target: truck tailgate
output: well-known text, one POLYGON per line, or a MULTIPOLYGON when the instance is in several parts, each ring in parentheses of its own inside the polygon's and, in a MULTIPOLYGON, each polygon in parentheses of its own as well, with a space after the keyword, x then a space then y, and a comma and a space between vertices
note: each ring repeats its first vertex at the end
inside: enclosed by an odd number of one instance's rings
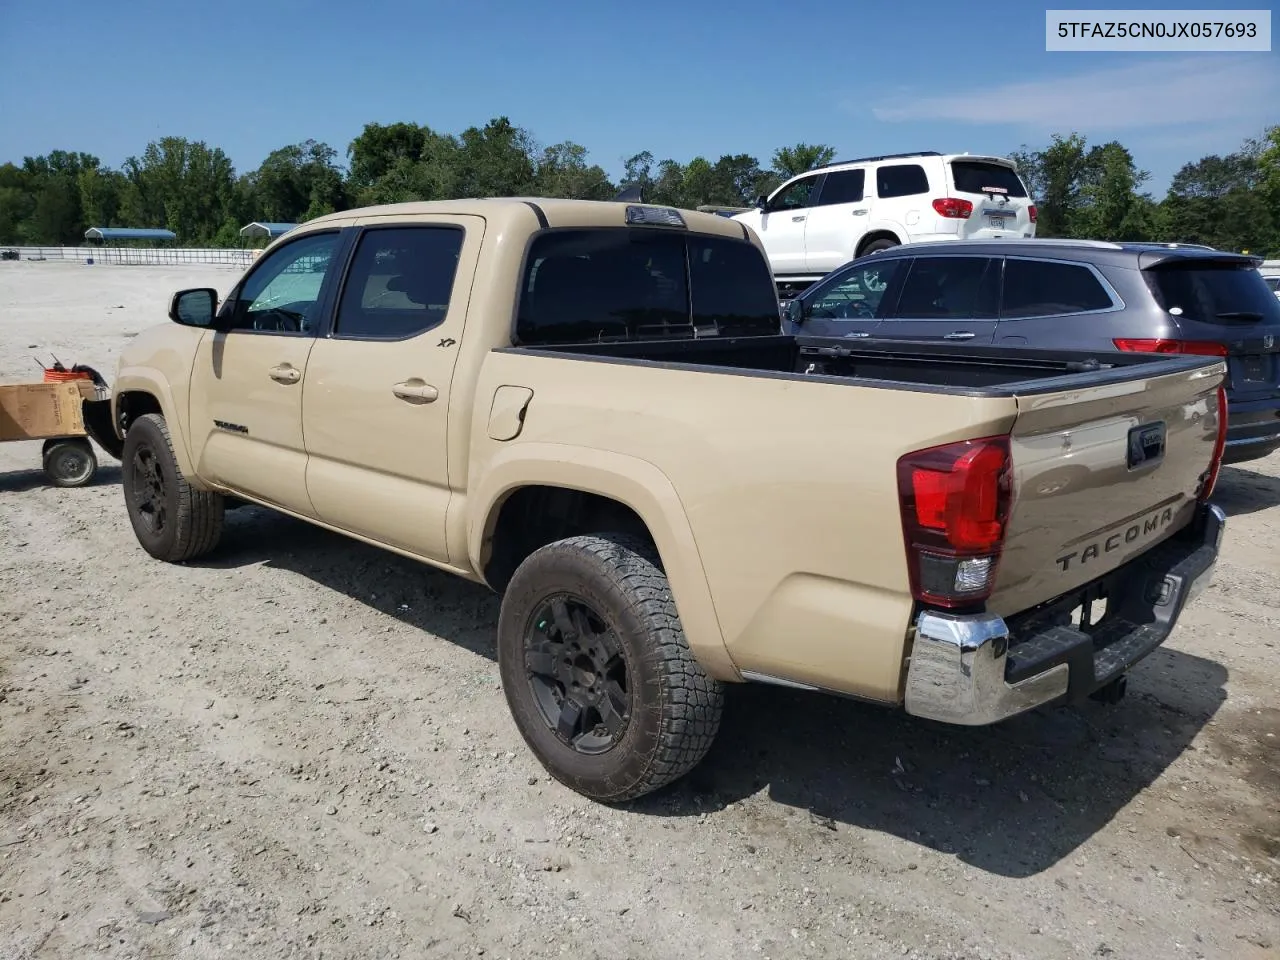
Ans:
POLYGON ((1226 365, 1215 361, 1188 371, 1093 385, 1018 394, 1018 412, 1011 435, 1014 481, 1014 498, 994 591, 986 607, 1006 617, 1058 598, 1103 575, 1176 533, 1192 518, 1200 485, 1211 465, 1218 436, 1219 389, 1226 365))

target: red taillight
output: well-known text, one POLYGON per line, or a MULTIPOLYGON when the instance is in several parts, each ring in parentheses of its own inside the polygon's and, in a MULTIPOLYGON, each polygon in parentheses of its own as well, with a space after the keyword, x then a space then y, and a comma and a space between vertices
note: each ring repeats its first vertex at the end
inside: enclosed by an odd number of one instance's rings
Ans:
POLYGON ((1194 341, 1171 339, 1139 339, 1119 338, 1112 340, 1116 347, 1123 351, 1216 356, 1227 357, 1227 348, 1225 344, 1214 341, 1194 341))
POLYGON ((1228 424, 1228 401, 1225 389, 1222 385, 1217 389, 1218 411, 1217 433, 1211 464, 1202 483, 1197 499, 1202 502, 1208 501, 1213 494, 1220 471, 1225 450, 1228 424))
POLYGON ((946 197, 948 198, 937 198, 932 201, 933 208, 941 217, 955 219, 966 219, 970 217, 973 211, 973 204, 968 200, 946 197))
POLYGON ((1034 205, 1029 205, 1028 210, 1029 219, 1031 223, 1037 223, 1037 207, 1034 205))
POLYGON ((960 442, 910 453, 899 459, 897 467, 901 513, 913 596, 921 603, 951 608, 980 602, 989 596, 994 584, 995 570, 1004 541, 1013 492, 1010 444, 1007 435, 960 442))

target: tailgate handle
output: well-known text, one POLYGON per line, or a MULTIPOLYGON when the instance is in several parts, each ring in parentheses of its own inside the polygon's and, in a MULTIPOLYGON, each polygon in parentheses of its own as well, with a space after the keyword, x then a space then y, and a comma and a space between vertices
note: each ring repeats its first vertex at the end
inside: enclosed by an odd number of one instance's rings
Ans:
POLYGON ((944 334, 944 339, 953 340, 967 340, 975 337, 975 333, 968 331, 954 331, 945 335, 944 334))

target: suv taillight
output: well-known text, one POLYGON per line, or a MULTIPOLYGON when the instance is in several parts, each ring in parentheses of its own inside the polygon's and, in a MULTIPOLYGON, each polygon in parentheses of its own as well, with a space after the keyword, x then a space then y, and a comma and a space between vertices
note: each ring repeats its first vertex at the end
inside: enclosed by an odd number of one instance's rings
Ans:
POLYGON ((922 604, 953 608, 981 602, 991 595, 997 564, 1003 546, 1013 493, 1010 441, 1006 435, 954 443, 910 453, 898 459, 897 470, 901 514, 912 594, 922 604))
POLYGON ((1028 206, 1029 221, 1033 224, 1037 222, 1037 207, 1033 204, 1028 206))
POLYGON ((973 204, 968 200, 948 197, 944 198, 937 198, 932 201, 932 206, 939 215, 945 218, 958 219, 966 219, 970 217, 973 211, 973 204))
POLYGON ((1203 480, 1197 498, 1201 502, 1207 502, 1213 494, 1220 471, 1225 450, 1228 424, 1228 400, 1225 387, 1219 386, 1217 391, 1218 409, 1217 431, 1213 455, 1210 466, 1203 480))
POLYGON ((1117 348, 1123 351, 1202 355, 1227 357, 1227 348, 1225 344, 1214 341, 1197 341, 1170 339, 1145 339, 1117 338, 1112 341, 1117 348))

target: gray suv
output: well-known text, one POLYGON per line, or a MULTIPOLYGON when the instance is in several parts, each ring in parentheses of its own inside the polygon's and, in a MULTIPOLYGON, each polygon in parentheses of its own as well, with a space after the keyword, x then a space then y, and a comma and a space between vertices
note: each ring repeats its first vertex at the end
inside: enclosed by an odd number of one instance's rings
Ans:
POLYGON ((1194 246, 1040 239, 918 242, 867 255, 838 268, 782 305, 784 333, 926 343, 1005 345, 1056 349, 1208 354, 1227 359, 1229 418, 1226 463, 1262 458, 1280 447, 1280 303, 1257 270, 1261 259, 1194 246))

